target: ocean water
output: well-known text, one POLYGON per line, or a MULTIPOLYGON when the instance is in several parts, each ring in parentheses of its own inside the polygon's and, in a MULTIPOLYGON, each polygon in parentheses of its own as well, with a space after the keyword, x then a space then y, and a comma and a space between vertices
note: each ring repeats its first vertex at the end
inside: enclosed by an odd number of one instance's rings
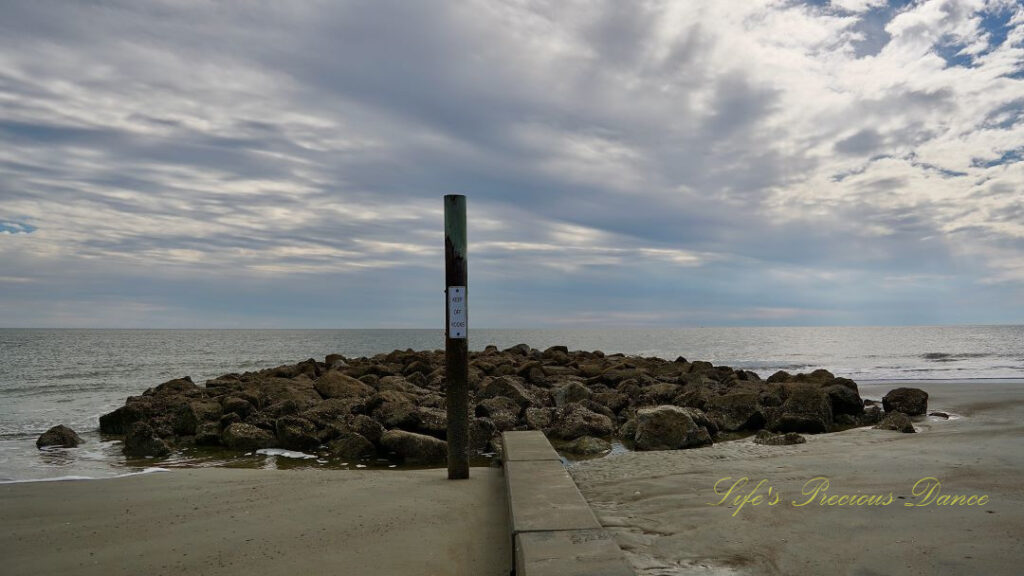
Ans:
MULTIPOLYGON (((182 454, 160 462, 125 462, 118 442, 102 441, 98 433, 98 416, 123 405, 125 398, 172 378, 190 375, 197 384, 224 373, 248 371, 338 353, 351 357, 368 356, 397 349, 443 349, 444 341, 442 330, 86 330, 0 329, 0 481, 76 476, 105 477, 141 471, 151 466, 211 465, 281 467, 318 465, 317 461, 270 454, 236 455, 182 454), (88 441, 77 449, 36 450, 34 443, 39 434, 55 424, 69 425, 88 441)), ((958 326, 954 327, 795 327, 563 330, 472 330, 469 347, 476 351, 491 343, 503 348, 523 342, 539 349, 558 344, 577 350, 597 350, 674 359, 679 356, 755 371, 764 378, 780 369, 797 372, 823 368, 858 381, 950 379, 963 380, 1024 378, 1024 326, 958 326)))

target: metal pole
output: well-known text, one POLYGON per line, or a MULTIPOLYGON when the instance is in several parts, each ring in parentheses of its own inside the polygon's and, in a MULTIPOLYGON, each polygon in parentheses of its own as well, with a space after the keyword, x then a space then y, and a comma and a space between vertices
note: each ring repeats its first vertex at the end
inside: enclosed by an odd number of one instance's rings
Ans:
POLYGON ((468 335, 466 201, 465 195, 446 195, 444 199, 445 233, 446 311, 446 366, 448 479, 465 479, 469 477, 468 449, 469 444, 468 393, 468 335))

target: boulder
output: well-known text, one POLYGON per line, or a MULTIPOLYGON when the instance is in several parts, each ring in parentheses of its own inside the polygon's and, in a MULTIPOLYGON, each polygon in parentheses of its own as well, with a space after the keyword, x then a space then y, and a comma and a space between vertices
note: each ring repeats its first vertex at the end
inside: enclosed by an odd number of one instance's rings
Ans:
POLYGON ((594 412, 578 404, 570 404, 556 410, 552 420, 552 424, 547 433, 554 438, 571 440, 584 436, 606 437, 611 435, 614 429, 613 422, 609 417, 594 412))
POLYGON ((524 419, 529 430, 544 430, 550 426, 556 409, 547 407, 540 408, 534 407, 526 408, 524 419))
POLYGON ((76 447, 83 441, 73 429, 64 425, 58 425, 51 428, 39 436, 36 442, 37 449, 52 446, 58 446, 66 448, 71 448, 76 447))
POLYGON ((276 443, 274 436, 267 431, 251 424, 245 423, 233 423, 224 429, 221 435, 221 441, 223 445, 231 449, 238 450, 250 451, 263 448, 268 448, 273 447, 276 443))
POLYGON ((447 462, 447 443, 434 437, 401 430, 388 430, 382 435, 381 443, 384 448, 394 453, 408 463, 419 464, 441 464, 447 462))
POLYGON ((384 432, 383 426, 378 422, 372 418, 363 414, 355 414, 347 417, 345 421, 345 427, 349 430, 360 435, 376 445, 380 443, 381 438, 384 432))
POLYGON ((712 444, 712 440, 707 429, 697 425, 688 413, 682 408, 672 405, 662 405, 655 407, 638 409, 636 415, 636 428, 633 440, 636 450, 665 450, 696 447, 712 444))
POLYGON ((510 376, 501 376, 491 380, 484 388, 481 392, 480 397, 485 399, 489 398, 504 397, 512 400, 521 407, 524 408, 535 404, 535 400, 533 396, 521 382, 514 377, 510 376))
POLYGON ((561 450, 569 453, 583 455, 593 455, 606 453, 611 450, 611 444, 607 441, 603 439, 590 436, 584 436, 559 446, 561 450))
POLYGON ((314 450, 319 446, 320 442, 316 426, 310 421, 304 418, 296 416, 284 416, 276 420, 275 425, 276 436, 280 447, 290 450, 303 451, 314 450))
POLYGON ((132 402, 130 398, 127 403, 111 412, 100 416, 99 421, 101 433, 118 435, 126 433, 129 426, 133 423, 143 420, 146 415, 145 404, 141 402, 132 402))
POLYGON ((436 437, 443 440, 446 439, 447 431, 447 411, 442 409, 419 406, 415 408, 413 413, 415 417, 416 424, 413 431, 436 437))
POLYGON ((857 425, 862 426, 874 425, 880 422, 884 416, 884 415, 880 407, 872 405, 867 407, 862 414, 856 416, 857 425))
POLYGON ((817 384, 809 383, 788 384, 787 397, 780 408, 774 409, 770 422, 769 429, 776 432, 795 432, 818 433, 827 432, 834 422, 828 395, 817 384))
POLYGON ((376 455, 376 449, 373 442, 356 432, 344 431, 327 445, 331 455, 338 458, 356 460, 360 460, 372 458, 376 455))
POLYGON ((681 392, 681 385, 665 382, 659 382, 642 389, 642 394, 645 404, 661 405, 671 403, 674 398, 681 392))
POLYGON ((616 414, 629 405, 629 397, 622 393, 617 391, 596 392, 591 396, 591 400, 606 407, 616 414))
POLYGON ((864 404, 856 389, 843 384, 832 384, 823 388, 829 399, 833 415, 835 416, 843 414, 853 415, 857 415, 862 413, 864 409, 864 404))
POLYGON ((130 425, 125 435, 122 451, 126 456, 134 458, 151 457, 163 457, 170 454, 171 450, 167 443, 158 436, 154 430, 148 423, 139 421, 130 425))
POLYGON ((254 409, 253 405, 247 400, 239 397, 230 396, 224 398, 221 402, 222 410, 223 414, 232 413, 238 414, 241 419, 243 420, 249 416, 254 409))
POLYGON ((591 390, 581 383, 576 381, 572 381, 567 384, 555 388, 551 392, 556 407, 560 408, 574 402, 579 402, 591 398, 592 394, 591 390))
POLYGON ((912 433, 916 432, 909 417, 905 414, 901 412, 888 412, 885 416, 878 424, 873 427, 874 429, 899 431, 905 433, 912 433))
POLYGON ((753 441, 758 444, 767 445, 790 445, 804 443, 806 442, 806 438, 794 432, 782 433, 777 434, 766 430, 759 430, 755 436, 753 441))
POLYGON ((472 453, 484 453, 489 451, 491 438, 495 436, 496 428, 492 420, 488 418, 478 417, 476 418, 471 418, 469 428, 469 448, 472 453))
POLYGON ((314 384, 314 388, 324 399, 339 398, 366 397, 373 395, 377 390, 357 379, 335 370, 331 370, 326 372, 317 379, 314 384))
POLYGON ((520 407, 514 400, 504 397, 496 397, 482 400, 477 405, 475 409, 475 416, 490 418, 493 422, 499 431, 505 431, 513 429, 517 424, 520 407))
POLYGON ((196 435, 204 422, 218 422, 222 414, 222 407, 219 401, 213 400, 191 400, 180 405, 175 415, 173 425, 174 433, 178 435, 196 435))
POLYGON ((764 426, 766 422, 764 410, 759 401, 759 394, 752 392, 739 392, 718 396, 710 395, 706 398, 705 407, 708 413, 714 416, 726 431, 755 430, 764 426))
POLYGON ((909 416, 924 415, 927 411, 927 406, 928 394, 922 390, 915 388, 908 388, 904 387, 892 390, 882 398, 882 402, 885 412, 901 412, 909 416))
POLYGON ((413 397, 405 393, 391 390, 382 392, 368 399, 366 407, 369 413, 386 428, 395 428, 410 429, 415 428, 418 422, 414 413, 416 408, 413 397))

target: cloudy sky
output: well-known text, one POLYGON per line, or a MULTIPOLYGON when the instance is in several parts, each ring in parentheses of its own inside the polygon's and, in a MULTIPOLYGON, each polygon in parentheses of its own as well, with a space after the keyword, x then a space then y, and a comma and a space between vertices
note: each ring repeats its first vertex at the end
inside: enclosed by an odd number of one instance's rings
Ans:
POLYGON ((664 1, 268 2, 0 0, 0 326, 117 327, 439 327, 443 324, 443 194, 466 194, 469 208, 470 323, 476 327, 541 327, 1024 323, 1024 8, 1015 0, 664 1))

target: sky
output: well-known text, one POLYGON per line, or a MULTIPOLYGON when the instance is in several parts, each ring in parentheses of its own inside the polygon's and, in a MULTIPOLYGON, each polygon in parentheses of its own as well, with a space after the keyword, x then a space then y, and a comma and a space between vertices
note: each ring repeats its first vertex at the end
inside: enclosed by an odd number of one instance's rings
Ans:
POLYGON ((470 329, 752 325, 899 325, 1024 323, 1024 6, 1013 0, 652 1, 280 1, 0 1, 0 327, 444 328, 443 195, 465 194, 468 208, 470 329))

